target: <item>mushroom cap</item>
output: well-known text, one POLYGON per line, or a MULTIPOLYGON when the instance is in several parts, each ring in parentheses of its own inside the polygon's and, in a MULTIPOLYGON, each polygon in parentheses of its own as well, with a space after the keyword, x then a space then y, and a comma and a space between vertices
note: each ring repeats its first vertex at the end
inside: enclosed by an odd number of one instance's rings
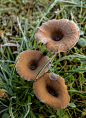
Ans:
POLYGON ((34 92, 37 97, 38 98, 44 103, 45 103, 51 107, 55 109, 62 109, 66 107, 69 102, 69 96, 67 91, 67 87, 64 82, 64 79, 61 77, 53 73, 46 73, 37 80, 33 83, 33 86, 34 92))
MULTIPOLYGON (((40 52, 35 50, 28 50, 21 52, 18 57, 17 56, 18 61, 16 65, 16 69, 19 75, 23 78, 29 81, 35 80, 34 79, 35 77, 40 70, 43 66, 49 59, 49 57, 45 56, 40 52)), ((49 68, 49 67, 47 64, 38 76, 37 78, 38 78, 44 74, 44 72, 48 70, 49 68)))
POLYGON ((43 23, 40 27, 39 29, 38 27, 35 35, 35 38, 36 40, 45 44, 49 51, 54 52, 63 52, 68 50, 74 46, 78 40, 79 38, 79 29, 77 25, 72 21, 70 21, 67 19, 62 19, 58 20, 55 19, 51 20, 47 21, 49 22, 43 23))

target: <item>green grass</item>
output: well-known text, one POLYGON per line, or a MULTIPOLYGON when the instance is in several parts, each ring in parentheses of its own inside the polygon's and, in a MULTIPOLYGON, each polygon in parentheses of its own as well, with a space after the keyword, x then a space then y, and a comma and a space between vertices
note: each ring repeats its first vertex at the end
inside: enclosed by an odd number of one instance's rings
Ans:
POLYGON ((66 18, 70 20, 73 20, 78 26, 80 30, 80 36, 79 41, 82 37, 86 42, 86 4, 85 0, 67 0, 69 1, 63 0, 30 0, 11 0, 13 1, 7 0, 1 0, 0 3, 0 30, 4 31, 7 34, 3 35, 0 34, 0 44, 4 44, 10 42, 14 43, 18 45, 18 47, 12 47, 0 46, 0 93, 1 95, 3 90, 5 94, 0 97, 0 118, 85 118, 86 114, 86 45, 82 45, 81 43, 77 43, 72 49, 66 52, 67 56, 63 57, 62 56, 61 54, 57 54, 53 59, 50 57, 54 56, 54 53, 49 52, 43 44, 41 43, 36 42, 34 37, 37 27, 38 27, 44 22, 46 22, 51 19, 57 19, 66 18), (52 65, 49 71, 51 71, 59 75, 65 79, 65 82, 67 86, 70 97, 70 102, 68 106, 64 109, 59 110, 55 110, 51 108, 45 104, 39 101, 34 94, 33 89, 33 82, 30 82, 25 80, 21 77, 20 77, 16 71, 16 57, 23 51, 28 49, 33 50, 38 50, 45 54, 51 58, 52 65), (67 62, 64 66, 63 64, 63 60, 66 58, 67 62))

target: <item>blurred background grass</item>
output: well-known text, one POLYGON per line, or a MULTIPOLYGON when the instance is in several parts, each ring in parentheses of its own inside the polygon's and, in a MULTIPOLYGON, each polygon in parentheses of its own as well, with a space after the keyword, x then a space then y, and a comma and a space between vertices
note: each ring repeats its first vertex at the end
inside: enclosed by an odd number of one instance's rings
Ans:
POLYGON ((1 0, 0 3, 0 117, 3 118, 85 118, 86 114, 86 1, 84 0, 11 0, 1 0), (64 57, 61 53, 57 54, 55 58, 53 58, 52 63, 52 65, 49 71, 51 71, 63 77, 67 86, 70 97, 70 102, 68 106, 64 109, 62 110, 55 110, 51 108, 45 104, 39 101, 34 94, 33 89, 33 82, 29 82, 24 80, 23 78, 18 75, 15 68, 16 64, 15 60, 19 53, 23 51, 28 49, 33 50, 38 50, 42 52, 43 54, 49 56, 50 58, 55 54, 48 51, 45 46, 41 43, 36 42, 34 37, 37 27, 39 27, 42 23, 46 22, 51 19, 61 19, 63 18, 71 20, 72 20, 78 25, 80 32, 80 37, 78 43, 70 50, 66 52, 66 56, 64 57), (12 44, 16 46, 8 46, 8 43, 14 43, 12 44), (67 60, 65 64, 64 63, 64 59, 66 59, 67 60))

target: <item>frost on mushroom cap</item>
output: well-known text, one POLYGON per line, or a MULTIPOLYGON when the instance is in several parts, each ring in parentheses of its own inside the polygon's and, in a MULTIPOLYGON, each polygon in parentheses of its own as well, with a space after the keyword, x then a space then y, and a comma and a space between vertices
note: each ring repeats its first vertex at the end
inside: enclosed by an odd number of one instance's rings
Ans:
POLYGON ((66 20, 68 19, 62 19, 58 20, 52 19, 54 20, 49 20, 48 22, 44 23, 38 28, 37 29, 35 36, 35 38, 36 40, 45 44, 49 51, 54 52, 63 52, 68 50, 74 46, 78 40, 79 38, 79 29, 77 25, 72 21, 66 20))
POLYGON ((67 88, 64 82, 64 79, 62 77, 58 76, 57 75, 52 73, 49 75, 49 73, 47 73, 45 74, 35 81, 33 85, 34 92, 38 99, 41 99, 39 100, 45 103, 51 107, 55 109, 62 109, 66 107, 69 102, 69 96, 67 90, 67 88), (51 78, 51 79, 49 78, 50 76, 51 78))
MULTIPOLYGON (((18 57, 17 56, 18 61, 16 65, 16 69, 17 71, 20 75, 20 76, 29 81, 35 80, 34 79, 35 77, 39 71, 43 66, 49 59, 48 57, 43 55, 41 52, 33 50, 27 50, 22 52, 21 52, 18 57)), ((48 70, 49 68, 50 67, 46 65, 45 67, 41 72, 37 78, 38 78, 44 74, 44 72, 48 70)))

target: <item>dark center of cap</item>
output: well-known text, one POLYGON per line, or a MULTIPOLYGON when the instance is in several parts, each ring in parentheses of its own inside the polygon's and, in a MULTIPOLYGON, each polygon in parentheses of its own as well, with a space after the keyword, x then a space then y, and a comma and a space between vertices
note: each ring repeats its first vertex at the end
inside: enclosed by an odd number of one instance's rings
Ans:
POLYGON ((35 70, 36 69, 36 65, 31 65, 30 68, 31 70, 35 70))
POLYGON ((47 91, 52 95, 56 97, 57 97, 57 95, 55 91, 52 87, 48 86, 47 87, 47 91))
POLYGON ((54 41, 60 41, 61 39, 61 37, 57 36, 55 36, 54 39, 54 41))
POLYGON ((53 40, 56 41, 60 41, 63 37, 64 35, 62 31, 59 30, 53 34, 53 40))

